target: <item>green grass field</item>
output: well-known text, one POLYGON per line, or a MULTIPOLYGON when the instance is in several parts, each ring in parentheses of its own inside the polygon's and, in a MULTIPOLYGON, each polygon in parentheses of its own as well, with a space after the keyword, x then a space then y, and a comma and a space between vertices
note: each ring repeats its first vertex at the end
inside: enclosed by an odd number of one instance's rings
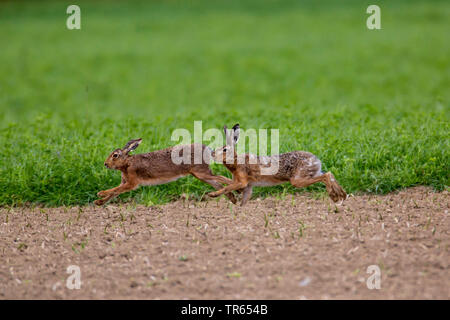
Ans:
MULTIPOLYGON (((382 193, 414 185, 429 185, 441 190, 449 186, 450 50, 450 2, 446 1, 249 1, 192 1, 76 1, 81 8, 81 30, 66 30, 67 2, 24 1, 0 2, 0 205, 44 204, 50 206, 86 204, 96 199, 96 191, 118 185, 121 173, 104 169, 103 162, 112 150, 123 145, 130 139, 142 137, 144 141, 136 152, 146 152, 176 144, 169 136, 177 127, 193 130, 194 120, 202 120, 204 129, 240 123, 242 128, 280 128, 281 151, 307 150, 319 156, 327 170, 331 170, 348 192, 382 193), (382 30, 369 31, 366 27, 366 9, 369 4, 378 4, 381 8, 382 30)), ((201 195, 212 189, 208 186, 190 177, 166 185, 140 188, 119 198, 126 201, 132 198, 143 204, 162 203, 176 198, 182 193, 201 195)), ((299 191, 288 185, 269 188, 257 188, 256 195, 283 194, 299 191)), ((217 164, 213 166, 215 173, 229 175, 225 168, 217 164)), ((323 192, 324 187, 317 185, 306 190, 323 192)))

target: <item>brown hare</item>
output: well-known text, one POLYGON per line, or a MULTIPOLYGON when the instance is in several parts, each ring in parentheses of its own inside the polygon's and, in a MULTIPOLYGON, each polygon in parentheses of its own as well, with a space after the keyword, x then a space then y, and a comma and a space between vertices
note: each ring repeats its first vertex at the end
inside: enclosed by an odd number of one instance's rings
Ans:
POLYGON ((318 182, 323 182, 331 199, 335 202, 346 199, 347 195, 341 186, 340 186, 331 172, 325 173, 321 171, 321 163, 319 159, 311 153, 303 151, 294 151, 270 157, 250 155, 250 154, 236 155, 236 144, 239 138, 239 124, 237 124, 229 131, 225 125, 224 129, 226 138, 226 146, 217 149, 213 152, 213 156, 216 161, 223 163, 233 176, 233 182, 220 190, 207 194, 213 198, 237 190, 243 190, 241 207, 250 199, 253 186, 270 186, 280 184, 288 181, 294 186, 299 188, 308 186, 318 182), (264 168, 269 168, 274 161, 278 162, 276 167, 278 169, 270 174, 261 174, 264 168))
MULTIPOLYGON (((197 147, 206 154, 211 154, 207 149, 205 153, 206 146, 197 144, 182 146, 178 146, 165 149, 143 154, 130 155, 129 153, 137 148, 143 139, 130 140, 122 149, 117 149, 112 152, 105 161, 104 164, 109 169, 121 170, 122 174, 122 179, 120 185, 111 189, 98 192, 97 195, 102 198, 95 201, 95 205, 102 205, 111 199, 122 193, 136 189, 139 185, 157 185, 167 183, 173 181, 190 174, 202 181, 211 185, 217 190, 221 189, 223 184, 228 184, 233 181, 222 176, 213 175, 208 164, 202 156, 199 164, 195 164, 194 157, 194 151, 197 147), (188 161, 180 164, 175 164, 172 160, 172 152, 179 147, 178 152, 182 156, 187 156, 188 161)), ((233 203, 237 203, 234 196, 231 192, 228 197, 233 203)))

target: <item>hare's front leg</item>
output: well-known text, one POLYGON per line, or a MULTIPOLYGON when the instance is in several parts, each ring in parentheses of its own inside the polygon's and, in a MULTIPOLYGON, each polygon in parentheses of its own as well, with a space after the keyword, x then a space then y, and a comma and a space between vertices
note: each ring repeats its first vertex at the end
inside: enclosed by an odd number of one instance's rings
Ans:
POLYGON ((108 190, 103 190, 98 192, 97 195, 97 196, 102 198, 107 196, 108 195, 108 191, 112 190, 110 189, 108 190))
POLYGON ((117 187, 106 190, 99 191, 97 194, 97 196, 103 198, 108 196, 116 190, 121 186, 122 186, 122 184, 117 187))
MULTIPOLYGON (((232 183, 232 180, 222 176, 217 176, 213 175, 209 168, 207 169, 197 169, 192 171, 191 174, 198 179, 212 186, 217 190, 220 190, 223 186, 219 183, 224 183, 228 184, 232 183)), ((230 193, 226 195, 230 200, 233 204, 236 204, 236 199, 232 193, 230 193)))
POLYGON ((100 191, 97 195, 104 198, 100 199, 99 199, 93 202, 97 205, 102 205, 111 199, 117 196, 122 193, 130 191, 135 189, 138 185, 127 182, 127 183, 122 184, 117 187, 108 190, 100 191))
POLYGON ((237 182, 229 185, 217 191, 209 193, 207 194, 211 197, 217 197, 223 194, 226 194, 235 190, 237 190, 245 188, 248 185, 246 184, 241 182, 237 182))
POLYGON ((233 173, 233 179, 232 183, 225 187, 215 192, 212 192, 208 194, 211 197, 217 197, 223 194, 227 194, 231 192, 236 190, 240 190, 246 188, 248 185, 248 179, 249 179, 246 172, 237 171, 233 173))
POLYGON ((97 196, 102 198, 107 196, 107 195, 115 190, 122 185, 126 184, 127 182, 126 176, 122 173, 121 180, 121 182, 119 186, 117 187, 106 190, 99 191, 97 194, 97 196))

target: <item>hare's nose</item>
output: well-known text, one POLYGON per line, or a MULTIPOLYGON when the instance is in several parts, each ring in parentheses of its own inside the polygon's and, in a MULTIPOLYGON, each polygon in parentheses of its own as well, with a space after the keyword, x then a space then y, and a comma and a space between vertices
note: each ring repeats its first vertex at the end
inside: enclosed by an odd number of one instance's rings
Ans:
POLYGON ((108 164, 104 163, 104 166, 107 167, 107 165, 108 164))

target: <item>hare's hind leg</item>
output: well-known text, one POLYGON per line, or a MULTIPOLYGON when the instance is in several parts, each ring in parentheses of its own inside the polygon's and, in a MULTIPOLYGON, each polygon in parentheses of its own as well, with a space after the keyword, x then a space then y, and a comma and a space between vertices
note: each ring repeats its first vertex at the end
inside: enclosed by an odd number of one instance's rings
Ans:
MULTIPOLYGON (((198 179, 210 185, 216 189, 217 190, 219 190, 223 188, 221 184, 219 183, 229 184, 233 181, 232 180, 222 176, 219 176, 213 175, 211 171, 208 166, 208 168, 201 168, 203 169, 198 168, 191 170, 191 174, 198 179)), ((233 204, 236 204, 236 199, 232 193, 225 194, 233 204)))
POLYGON ((327 191, 330 197, 334 202, 338 202, 340 200, 344 200, 347 198, 347 194, 340 185, 339 185, 331 172, 327 172, 327 173, 320 175, 316 177, 292 178, 290 180, 291 184, 298 188, 306 187, 315 183, 322 182, 326 185, 327 191))
POLYGON ((328 172, 324 174, 327 178, 327 183, 325 183, 327 188, 327 192, 328 192, 331 199, 335 202, 339 201, 340 200, 342 201, 347 199, 347 195, 343 188, 339 185, 334 176, 331 172, 328 172))

